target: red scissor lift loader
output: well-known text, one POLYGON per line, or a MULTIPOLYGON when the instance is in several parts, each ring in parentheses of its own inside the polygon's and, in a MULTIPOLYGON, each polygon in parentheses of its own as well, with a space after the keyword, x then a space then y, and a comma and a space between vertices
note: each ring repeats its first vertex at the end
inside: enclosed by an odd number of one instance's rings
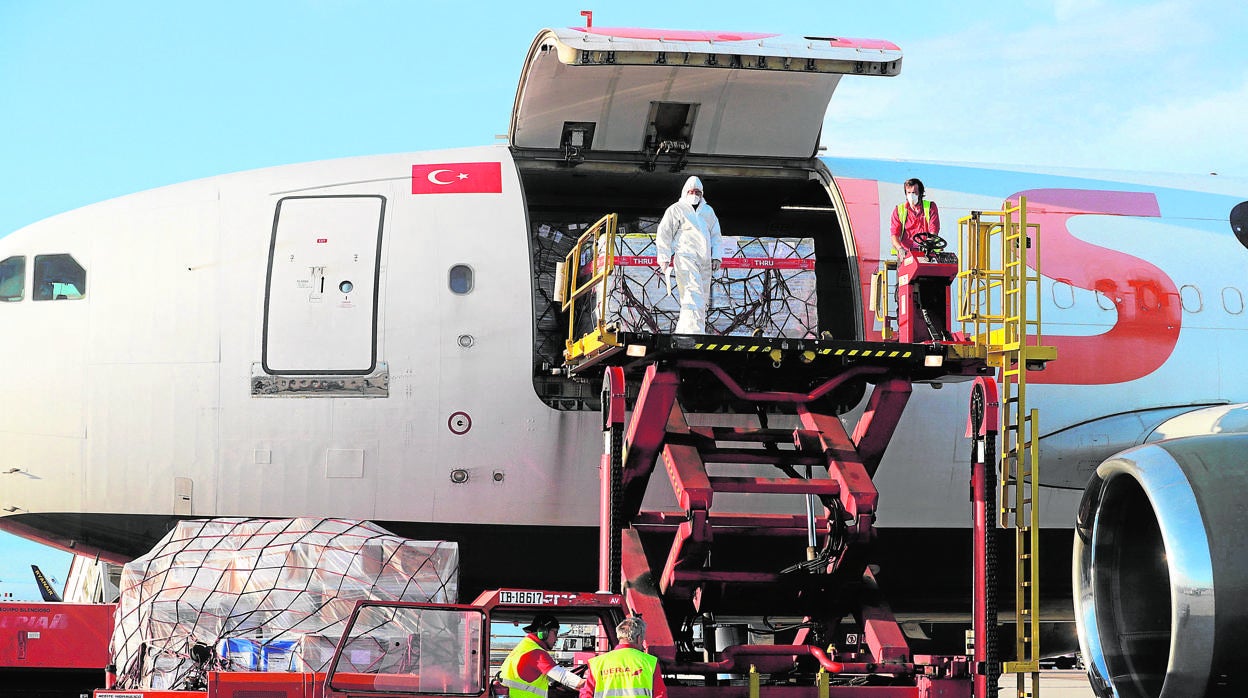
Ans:
MULTIPOLYGON (((948 338, 948 285, 957 271, 956 257, 945 255, 911 262, 909 282, 939 286, 923 292, 924 318, 898 323, 911 329, 921 321, 930 331, 908 332, 909 342, 670 335, 598 331, 608 341, 567 365, 570 373, 589 376, 603 370, 604 455, 602 459, 600 588, 622 593, 628 611, 647 619, 649 651, 659 658, 673 696, 972 696, 974 668, 972 657, 915 655, 876 582, 873 551, 878 494, 872 479, 911 394, 912 383, 970 379, 990 373, 988 366, 948 338), (651 510, 643 505, 655 470, 662 465, 679 510, 651 510), (760 495, 799 495, 806 499, 806 514, 768 513, 760 495), (719 630, 750 618, 773 642, 760 644, 719 630), (865 409, 851 430, 839 416, 857 402, 868 382, 874 386, 865 409), (737 414, 725 420, 738 426, 704 426, 691 423, 690 414, 711 411, 737 414), (776 414, 796 416, 796 427, 769 428, 776 414), (734 502, 751 501, 747 511, 729 510, 734 502), (845 642, 847 626, 856 642, 845 642)), ((920 312, 917 301, 901 309, 920 312)))

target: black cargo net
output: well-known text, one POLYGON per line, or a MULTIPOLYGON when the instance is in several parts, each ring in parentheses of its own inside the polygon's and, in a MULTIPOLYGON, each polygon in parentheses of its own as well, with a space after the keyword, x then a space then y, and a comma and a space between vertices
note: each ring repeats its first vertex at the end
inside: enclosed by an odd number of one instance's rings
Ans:
MULTIPOLYGON (((182 522, 147 554, 125 565, 111 648, 112 659, 118 670, 118 688, 186 689, 202 687, 205 671, 324 671, 357 600, 405 601, 455 603, 458 590, 458 546, 452 542, 406 540, 370 523, 338 519, 299 518, 282 520, 226 519, 182 522)), ((356 648, 351 662, 368 665, 367 648, 356 648)))
POLYGON ((562 357, 567 337, 567 324, 562 315, 561 304, 555 300, 555 280, 557 263, 562 262, 575 245, 577 239, 589 227, 588 223, 561 223, 543 222, 535 225, 532 234, 532 246, 534 279, 535 348, 536 371, 541 372, 563 364, 562 357))
MULTIPOLYGON (((713 335, 750 335, 806 339, 819 335, 813 238, 805 237, 724 236, 721 250, 725 267, 712 278, 706 333, 713 335)), ((538 396, 550 406, 564 410, 598 409, 599 387, 591 381, 574 381, 558 374, 569 335, 568 320, 555 296, 556 270, 596 218, 576 219, 545 217, 535 214, 530 239, 532 253, 534 325, 533 378, 538 396)), ((664 277, 657 272, 654 237, 660 218, 645 216, 621 216, 618 223, 617 268, 606 282, 607 308, 605 323, 617 330, 665 334, 673 332, 679 315, 678 291, 673 277, 670 297, 664 277)), ((575 324, 577 338, 593 330, 599 315, 600 288, 577 300, 575 324)), ((585 249, 585 264, 592 263, 593 252, 585 249)))
MULTIPOLYGON (((724 268, 712 278, 706 334, 806 338, 818 336, 818 324, 814 244, 810 237, 724 236, 722 247, 724 268)), ((667 282, 656 266, 655 232, 659 218, 639 217, 620 221, 616 248, 617 269, 607 283, 608 303, 606 322, 623 331, 673 332, 679 312, 679 300, 674 277, 669 295, 667 282)), ((538 372, 561 365, 568 329, 559 303, 554 300, 555 267, 572 250, 578 237, 589 228, 590 222, 545 222, 536 223, 532 235, 534 262, 535 354, 538 372)), ((578 335, 592 329, 596 320, 599 296, 595 292, 578 301, 577 326, 578 335)), ((593 250, 585 249, 581 263, 587 270, 592 262, 593 250)))
MULTIPOLYGON (((795 338, 812 338, 818 335, 818 323, 814 247, 812 239, 735 236, 722 238, 722 268, 712 276, 705 334, 722 336, 741 335, 795 338)), ((659 272, 656 263, 657 252, 654 235, 643 232, 617 236, 615 269, 606 281, 606 311, 603 324, 620 331, 672 333, 680 314, 680 293, 674 272, 669 277, 659 272)), ((602 311, 601 287, 578 303, 576 320, 577 336, 592 331, 602 311)), ((587 250, 580 264, 587 274, 593 269, 592 252, 587 250)))

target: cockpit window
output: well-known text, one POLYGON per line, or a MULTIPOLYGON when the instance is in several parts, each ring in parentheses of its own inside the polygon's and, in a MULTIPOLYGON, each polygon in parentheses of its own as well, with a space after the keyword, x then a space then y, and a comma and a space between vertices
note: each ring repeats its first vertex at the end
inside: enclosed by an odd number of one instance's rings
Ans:
POLYGON ((53 300, 74 300, 84 297, 86 292, 86 271, 70 254, 35 255, 33 269, 33 289, 32 296, 34 301, 53 300))
POLYGON ((13 256, 0 261, 0 302, 14 302, 22 300, 24 296, 25 270, 25 256, 13 256))

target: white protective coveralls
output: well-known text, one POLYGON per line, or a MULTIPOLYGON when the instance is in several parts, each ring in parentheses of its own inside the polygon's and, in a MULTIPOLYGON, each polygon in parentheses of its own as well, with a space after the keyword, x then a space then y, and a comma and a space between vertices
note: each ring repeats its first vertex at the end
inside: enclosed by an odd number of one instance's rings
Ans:
POLYGON ((674 334, 705 334, 712 273, 719 268, 721 261, 720 239, 721 235, 719 222, 713 208, 702 197, 702 181, 693 175, 684 183, 679 200, 667 208, 658 227, 656 240, 658 265, 661 273, 665 273, 669 265, 674 267, 679 294, 680 312, 674 334))

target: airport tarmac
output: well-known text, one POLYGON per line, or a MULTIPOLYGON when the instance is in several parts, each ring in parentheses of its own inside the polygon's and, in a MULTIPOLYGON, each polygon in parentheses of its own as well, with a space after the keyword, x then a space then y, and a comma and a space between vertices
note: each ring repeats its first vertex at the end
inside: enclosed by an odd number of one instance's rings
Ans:
MULTIPOLYGON (((1054 670, 1041 672, 1039 698, 1097 698, 1090 685, 1085 671, 1078 670, 1054 670)), ((1013 675, 1003 675, 999 681, 999 698, 1016 698, 1018 694, 1017 689, 1017 678, 1013 675)))

